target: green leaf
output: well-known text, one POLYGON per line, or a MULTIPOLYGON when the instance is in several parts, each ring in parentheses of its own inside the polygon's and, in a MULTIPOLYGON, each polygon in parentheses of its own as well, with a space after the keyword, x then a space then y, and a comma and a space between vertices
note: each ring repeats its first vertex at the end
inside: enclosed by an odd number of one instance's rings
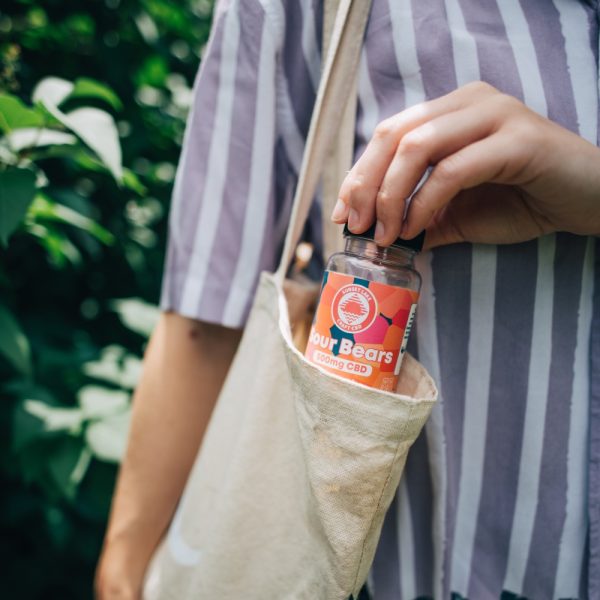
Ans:
POLYGON ((19 468, 20 474, 26 483, 36 482, 41 485, 45 486, 47 478, 46 474, 48 457, 48 444, 46 439, 26 446, 18 455, 19 463, 19 468))
POLYGON ((28 210, 28 217, 35 221, 40 220, 49 220, 66 224, 76 227, 88 233, 103 243, 109 245, 114 242, 114 236, 108 231, 93 220, 66 206, 53 202, 44 195, 38 194, 28 210))
POLYGON ((14 409, 13 417, 12 438, 12 448, 15 452, 19 452, 24 448, 36 440, 47 435, 44 421, 25 410, 24 402, 20 402, 14 409))
POLYGON ((121 111, 123 107, 122 103, 114 91, 107 86, 99 82, 89 78, 79 78, 74 82, 74 87, 69 96, 69 98, 73 98, 86 97, 99 99, 104 101, 117 111, 121 111))
POLYGON ((98 360, 88 362, 83 365, 83 372, 88 376, 115 384, 122 388, 130 390, 134 389, 138 382, 141 372, 142 366, 142 362, 138 357, 128 353, 124 347, 116 345, 110 345, 103 349, 101 356, 98 360))
POLYGON ((104 111, 94 108, 80 108, 65 114, 55 108, 54 114, 66 127, 82 139, 85 144, 95 152, 113 175, 117 181, 121 181, 123 176, 121 150, 117 128, 112 116, 104 111))
POLYGON ((76 165, 85 170, 96 172, 101 172, 103 173, 107 171, 107 167, 98 159, 96 155, 89 150, 86 145, 78 148, 78 150, 69 157, 74 161, 76 165))
POLYGON ((0 243, 6 245, 10 236, 19 225, 26 213, 27 209, 34 197, 36 190, 36 177, 32 170, 25 169, 10 168, 4 171, 0 171, 0 243))
POLYGON ((81 440, 69 436, 62 439, 54 444, 48 456, 48 470, 54 482, 61 493, 67 498, 73 500, 76 494, 78 486, 86 472, 91 460, 91 452, 86 448, 81 440))
POLYGON ((77 248, 63 233, 47 227, 37 222, 26 221, 26 229, 28 233, 35 237, 48 253, 51 262, 56 266, 60 268, 64 267, 68 261, 75 266, 81 265, 82 260, 81 254, 77 248))
MULTIPOLYGON (((43 117, 44 121, 44 126, 52 128, 59 128, 64 127, 62 123, 59 119, 54 116, 53 112, 47 108, 47 107, 43 102, 38 100, 34 103, 35 110, 39 112, 43 117)), ((53 107, 52 110, 56 110, 53 107)))
POLYGON ((115 240, 114 235, 93 220, 67 207, 60 204, 54 204, 51 218, 78 228, 88 233, 106 245, 111 245, 115 240))
POLYGON ((48 388, 38 384, 30 379, 26 379, 16 376, 15 378, 6 382, 0 389, 4 392, 15 398, 34 398, 45 401, 50 404, 56 404, 56 400, 53 394, 48 388))
POLYGON ((134 76, 138 87, 145 85, 160 88, 164 86, 169 72, 169 67, 165 58, 157 54, 153 54, 147 58, 134 76))
POLYGON ((115 477, 116 465, 111 463, 95 461, 88 471, 78 490, 78 511, 89 519, 96 521, 104 528, 109 511, 115 483, 115 477))
POLYGON ((128 411, 97 421, 92 422, 86 429, 85 438, 89 448, 98 459, 110 462, 120 462, 125 452, 131 414, 129 410, 128 411))
POLYGON ((49 77, 40 81, 36 86, 32 95, 33 102, 40 102, 47 107, 57 107, 70 95, 74 88, 74 84, 64 79, 56 77, 49 77))
POLYGON ((160 314, 160 309, 156 306, 148 303, 138 298, 128 298, 128 299, 113 300, 112 305, 118 314, 123 324, 129 329, 145 337, 149 337, 156 325, 160 314))
MULTIPOLYGON (((96 108, 85 107, 76 109, 67 113, 62 112, 59 107, 75 90, 75 85, 67 80, 51 77, 41 81, 34 91, 33 100, 42 104, 51 115, 74 133, 90 148, 95 152, 113 175, 117 181, 121 181, 123 176, 122 169, 122 158, 117 127, 111 115, 106 112, 96 108)), ((90 88, 84 82, 83 86, 90 88)))
POLYGON ((103 387, 90 385, 81 388, 78 395, 79 403, 86 419, 98 419, 110 416, 123 411, 129 407, 129 394, 125 392, 117 390, 113 390, 103 387))
POLYGON ((50 129, 38 128, 23 128, 8 134, 6 138, 11 149, 17 153, 27 148, 33 148, 54 145, 72 145, 77 143, 77 138, 70 134, 63 132, 50 129))
POLYGON ((7 94, 0 94, 0 128, 7 133, 15 129, 34 127, 41 127, 44 123, 44 118, 37 109, 28 108, 21 100, 14 96, 7 94))
POLYGON ((122 182, 124 186, 142 196, 147 194, 147 189, 141 182, 136 174, 129 169, 125 168, 123 170, 123 180, 122 182))
POLYGON ((74 527, 74 523, 69 519, 68 515, 63 508, 53 503, 45 506, 44 514, 46 527, 48 534, 52 541, 52 545, 56 549, 64 550, 68 546, 69 542, 72 538, 72 531, 74 527))
POLYGON ((158 29, 154 21, 147 12, 143 11, 133 18, 141 35, 148 44, 153 44, 157 42, 160 36, 158 29))
MULTIPOLYGON (((0 165, 11 166, 16 166, 19 162, 19 158, 17 154, 11 151, 11 149, 5 144, 1 143, 0 139, 0 165)), ((1 120, 1 113, 0 115, 0 122, 1 120)))
POLYGON ((50 432, 63 431, 72 433, 76 433, 80 431, 85 417, 83 411, 79 408, 68 408, 52 406, 45 402, 38 400, 28 399, 23 402, 23 407, 25 411, 41 420, 44 425, 44 432, 50 432))
POLYGON ((20 372, 28 376, 32 373, 31 356, 30 348, 28 340, 14 316, 6 307, 0 304, 0 353, 20 372))

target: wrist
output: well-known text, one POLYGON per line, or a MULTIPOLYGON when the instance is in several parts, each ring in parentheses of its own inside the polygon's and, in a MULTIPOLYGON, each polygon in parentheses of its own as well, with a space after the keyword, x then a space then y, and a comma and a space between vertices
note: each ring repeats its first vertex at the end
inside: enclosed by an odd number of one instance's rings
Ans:
POLYGON ((95 594, 96 600, 140 600, 141 596, 141 582, 137 584, 121 579, 113 579, 102 577, 97 580, 95 586, 95 594))
POLYGON ((141 596, 141 590, 147 563, 134 549, 124 544, 114 543, 106 543, 99 560, 95 580, 96 597, 100 600, 138 600, 141 596))

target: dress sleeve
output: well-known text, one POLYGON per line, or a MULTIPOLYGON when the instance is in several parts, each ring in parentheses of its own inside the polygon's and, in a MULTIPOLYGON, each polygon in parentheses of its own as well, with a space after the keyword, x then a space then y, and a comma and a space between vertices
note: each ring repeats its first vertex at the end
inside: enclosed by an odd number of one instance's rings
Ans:
MULTIPOLYGON (((280 127, 280 96, 286 85, 281 80, 286 15, 278 1, 279 12, 266 10, 267 2, 256 0, 230 0, 217 6, 210 40, 194 85, 193 104, 188 120, 174 187, 169 224, 167 255, 161 295, 161 308, 203 321, 239 328, 245 322, 261 270, 274 270, 280 251, 290 206, 290 189, 294 184, 294 169, 282 138, 289 137, 280 127)), ((297 131, 297 145, 303 146, 304 136, 297 131)))

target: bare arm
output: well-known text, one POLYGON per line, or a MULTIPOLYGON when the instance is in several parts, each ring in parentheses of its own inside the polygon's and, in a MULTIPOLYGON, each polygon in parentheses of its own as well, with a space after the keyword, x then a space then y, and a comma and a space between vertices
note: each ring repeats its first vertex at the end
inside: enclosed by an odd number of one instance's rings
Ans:
POLYGON ((169 523, 193 462, 216 400, 241 336, 240 331, 203 323, 164 312, 153 334, 146 353, 142 378, 134 396, 133 415, 128 447, 119 475, 103 550, 96 576, 96 596, 102 600, 138 598, 145 570, 152 554, 169 523))

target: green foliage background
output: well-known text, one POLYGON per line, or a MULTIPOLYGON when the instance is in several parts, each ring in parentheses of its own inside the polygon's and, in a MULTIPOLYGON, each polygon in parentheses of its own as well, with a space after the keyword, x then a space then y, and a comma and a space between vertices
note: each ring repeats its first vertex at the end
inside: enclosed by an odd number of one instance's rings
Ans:
POLYGON ((3 0, 0 14, 0 366, 0 597, 13 599, 78 599, 91 597, 93 576, 129 415, 129 399, 138 375, 143 348, 155 318, 163 263, 167 211, 193 83, 202 49, 210 32, 211 0, 3 0), (119 164, 119 146, 122 152, 122 173, 119 164))

